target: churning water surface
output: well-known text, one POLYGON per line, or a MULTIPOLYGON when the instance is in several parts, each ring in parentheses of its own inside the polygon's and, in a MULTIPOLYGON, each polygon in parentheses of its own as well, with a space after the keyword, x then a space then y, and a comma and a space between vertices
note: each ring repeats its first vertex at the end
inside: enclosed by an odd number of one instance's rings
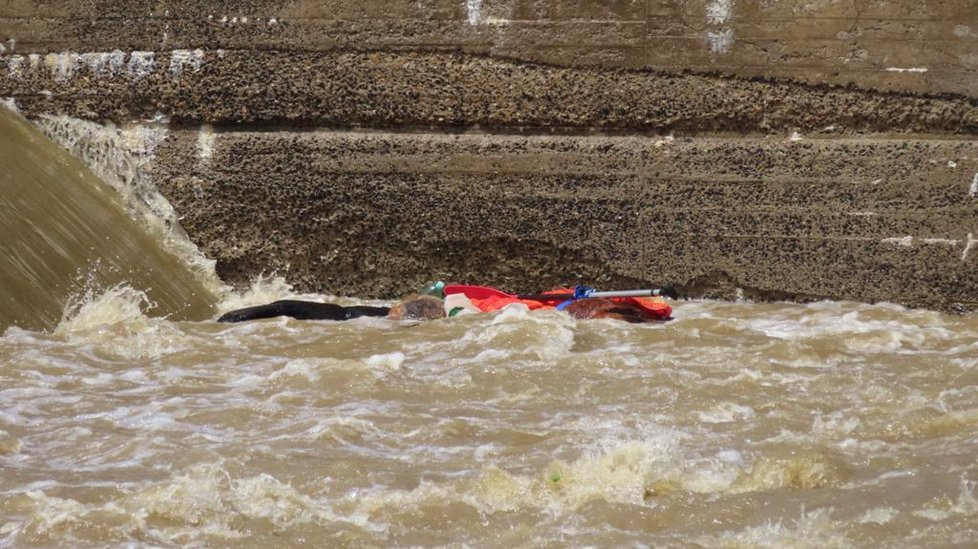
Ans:
MULTIPOLYGON (((668 324, 633 325, 611 320, 577 321, 561 313, 520 308, 416 324, 374 319, 334 322, 275 319, 228 325, 210 321, 224 310, 294 296, 280 280, 260 281, 246 294, 223 293, 199 276, 200 257, 178 261, 162 252, 173 231, 139 236, 114 198, 100 190, 73 195, 91 176, 21 120, 0 114, 0 160, 4 160, 0 282, 0 546, 36 547, 203 546, 370 546, 945 547, 978 545, 978 317, 852 303, 778 304, 678 302, 668 324)), ((47 120, 73 143, 109 159, 89 162, 115 168, 123 195, 153 196, 116 143, 127 134, 68 120, 47 120)))
MULTIPOLYGON (((877 547, 974 546, 978 537, 978 319, 883 305, 826 302, 807 305, 679 301, 669 324, 632 325, 612 320, 576 321, 560 313, 513 307, 500 312, 414 324, 372 319, 338 322, 274 319, 232 325, 151 318, 142 313, 140 292, 119 286, 88 302, 50 334, 9 327, 0 342, 0 544, 15 546, 215 545, 219 546, 610 545, 670 547, 877 547)), ((255 302, 285 296, 269 284, 249 298, 255 302)))

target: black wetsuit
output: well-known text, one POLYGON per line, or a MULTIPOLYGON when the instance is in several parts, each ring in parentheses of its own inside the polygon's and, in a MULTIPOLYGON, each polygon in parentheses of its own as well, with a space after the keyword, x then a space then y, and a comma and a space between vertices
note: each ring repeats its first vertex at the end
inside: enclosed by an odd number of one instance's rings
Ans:
POLYGON ((289 300, 280 300, 269 304, 239 309, 226 313, 219 318, 217 322, 238 322, 282 316, 286 316, 301 320, 335 320, 339 321, 362 317, 386 317, 390 309, 386 307, 362 306, 352 306, 346 307, 330 303, 323 303, 289 300))

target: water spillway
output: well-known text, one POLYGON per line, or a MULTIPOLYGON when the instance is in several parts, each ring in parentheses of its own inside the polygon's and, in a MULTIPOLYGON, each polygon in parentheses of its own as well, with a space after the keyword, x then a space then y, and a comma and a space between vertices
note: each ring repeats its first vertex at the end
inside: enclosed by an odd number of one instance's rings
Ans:
POLYGON ((11 111, 0 109, 0 161, 3 167, 0 177, 4 198, 0 212, 0 251, 4 258, 0 274, 0 329, 13 325, 31 329, 52 329, 57 325, 66 309, 83 298, 86 291, 96 292, 121 283, 146 294, 150 314, 178 319, 202 319, 211 315, 217 299, 213 287, 162 246, 161 239, 128 215, 119 197, 82 163, 32 127, 30 123, 11 111))

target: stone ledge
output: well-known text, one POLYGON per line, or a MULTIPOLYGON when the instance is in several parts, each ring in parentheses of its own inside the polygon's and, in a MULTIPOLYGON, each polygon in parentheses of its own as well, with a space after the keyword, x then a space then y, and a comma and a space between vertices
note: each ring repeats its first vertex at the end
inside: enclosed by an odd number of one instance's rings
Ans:
POLYGON ((732 2, 725 0, 617 3, 602 5, 586 2, 466 2, 459 0, 412 2, 199 2, 171 0, 151 3, 99 2, 96 13, 89 2, 74 0, 57 4, 10 3, 0 9, 0 52, 23 55, 70 51, 109 51, 228 50, 331 53, 378 51, 461 51, 567 67, 591 66, 669 70, 676 66, 735 75, 775 74, 798 82, 858 85, 886 90, 928 93, 957 93, 978 98, 978 57, 974 54, 978 31, 978 13, 966 1, 925 4, 911 0, 832 2, 732 2))
POLYGON ((470 127, 574 130, 579 131, 785 133, 792 130, 841 132, 884 131, 965 134, 978 133, 978 100, 953 95, 929 96, 751 79, 598 68, 563 68, 468 55, 411 52, 391 53, 291 53, 236 51, 176 50, 164 52, 112 52, 0 57, 8 69, 0 74, 0 97, 13 97, 26 114, 57 113, 83 118, 123 121, 164 115, 183 124, 275 124, 353 127, 470 127))

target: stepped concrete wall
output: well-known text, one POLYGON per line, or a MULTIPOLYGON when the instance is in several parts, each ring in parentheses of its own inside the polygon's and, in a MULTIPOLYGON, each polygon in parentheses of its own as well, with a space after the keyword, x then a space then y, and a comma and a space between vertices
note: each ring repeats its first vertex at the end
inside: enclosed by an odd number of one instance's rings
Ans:
POLYGON ((148 172, 182 215, 182 224, 230 283, 243 284, 261 272, 283 274, 302 289, 366 296, 395 297, 434 277, 534 291, 558 283, 587 282, 607 288, 671 282, 690 295, 757 298, 886 300, 950 310, 978 308, 978 10, 970 0, 659 0, 179 1, 69 1, 54 3, 13 0, 0 7, 0 97, 11 98, 26 115, 61 114, 107 123, 168 125, 148 172))

